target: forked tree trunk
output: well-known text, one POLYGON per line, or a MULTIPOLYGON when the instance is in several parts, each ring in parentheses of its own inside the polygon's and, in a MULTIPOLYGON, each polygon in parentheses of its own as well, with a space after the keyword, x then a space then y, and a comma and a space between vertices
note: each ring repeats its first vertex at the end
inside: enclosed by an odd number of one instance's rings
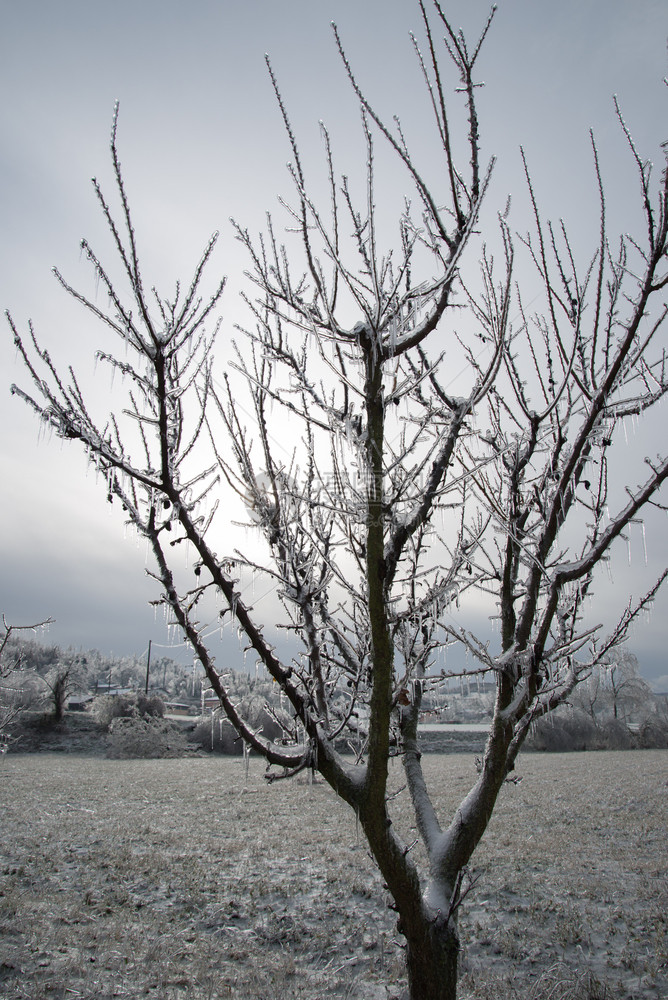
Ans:
POLYGON ((407 941, 407 951, 408 995, 411 1000, 456 1000, 457 988, 459 945, 457 933, 452 927, 430 923, 425 919, 420 927, 404 931, 407 941))

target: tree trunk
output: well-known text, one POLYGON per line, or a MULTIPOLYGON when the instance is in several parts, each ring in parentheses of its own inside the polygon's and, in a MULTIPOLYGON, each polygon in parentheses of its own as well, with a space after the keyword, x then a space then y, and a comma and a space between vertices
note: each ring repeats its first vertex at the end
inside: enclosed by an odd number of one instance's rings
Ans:
POLYGON ((426 917, 415 930, 403 930, 407 940, 407 952, 408 994, 409 1000, 456 1000, 458 971, 459 941, 457 933, 451 922, 445 926, 441 921, 430 923, 426 917))
POLYGON ((62 722, 64 717, 65 703, 67 698, 67 684, 66 680, 57 679, 52 692, 54 709, 53 714, 54 722, 62 722))

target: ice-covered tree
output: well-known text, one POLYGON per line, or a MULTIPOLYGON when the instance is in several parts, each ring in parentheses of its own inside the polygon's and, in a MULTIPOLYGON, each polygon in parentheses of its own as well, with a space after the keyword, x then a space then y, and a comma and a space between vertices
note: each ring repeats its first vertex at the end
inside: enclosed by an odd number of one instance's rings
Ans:
POLYGON ((83 675, 75 657, 65 657, 44 675, 42 679, 48 691, 48 700, 51 706, 53 721, 57 723, 63 722, 67 700, 81 680, 83 675))
POLYGON ((639 664, 636 656, 626 649, 622 648, 611 652, 600 665, 602 694, 601 701, 612 713, 613 718, 626 722, 640 711, 651 706, 653 698, 651 689, 639 674, 639 664))
MULTIPOLYGON (((213 346, 222 281, 207 299, 198 292, 216 240, 211 239, 190 283, 166 298, 145 287, 113 126, 111 147, 119 210, 94 186, 124 275, 118 281, 86 241, 81 245, 110 307, 76 290, 56 271, 57 280, 104 327, 115 347, 98 351, 99 361, 116 371, 119 402, 108 419, 99 420, 73 371, 60 373, 31 330, 27 338, 9 321, 34 388, 14 390, 59 437, 80 442, 129 520, 149 541, 161 598, 189 641, 229 719, 250 746, 283 776, 314 767, 356 813, 394 903, 405 942, 411 998, 449 1000, 456 995, 459 909, 466 892, 466 870, 533 721, 556 708, 619 642, 659 587, 629 606, 607 634, 595 626, 596 572, 645 506, 654 503, 668 470, 665 457, 648 460, 644 480, 614 491, 621 422, 630 415, 647 418, 668 387, 662 338, 666 310, 668 224, 666 172, 657 184, 618 116, 640 182, 643 237, 610 240, 597 148, 592 138, 593 187, 600 200, 600 225, 589 255, 581 260, 565 228, 544 221, 527 165, 527 198, 533 214, 533 233, 515 237, 506 211, 480 236, 492 164, 481 161, 476 68, 492 16, 473 47, 452 28, 440 6, 419 1, 424 42, 413 41, 440 160, 419 163, 402 122, 385 122, 362 91, 335 27, 335 42, 360 108, 367 167, 356 178, 338 177, 328 131, 321 127, 329 194, 322 205, 315 196, 277 81, 268 66, 291 150, 292 196, 283 201, 288 234, 269 216, 263 235, 234 224, 254 290, 245 298, 250 319, 227 374, 215 376, 213 346), (418 722, 423 692, 446 672, 441 654, 447 645, 465 650, 470 668, 496 677, 496 697, 489 739, 471 789, 451 816, 438 816, 421 767, 418 722), (271 742, 244 720, 206 643, 206 597, 215 591, 244 643, 279 687, 303 738, 293 746, 271 742), (264 556, 215 551, 217 523, 226 519, 219 497, 240 497, 264 545, 264 556), (422 866, 393 824, 387 774, 392 756, 400 756, 427 860, 422 866), (261 572, 274 582, 286 613, 284 650, 241 594, 240 575, 261 572), (403 170, 406 196, 392 236, 375 177, 383 156, 403 170), (500 623, 497 632, 474 634, 462 614, 469 595, 500 623), (450 111, 455 100, 463 100, 467 124, 460 135, 450 111), (286 460, 276 446, 276 429, 295 446, 286 460), (180 550, 186 544, 195 555, 186 580, 180 550)), ((465 662, 450 648, 447 664, 465 662)))
POLYGON ((21 691, 12 680, 21 673, 23 666, 20 646, 12 645, 18 634, 27 631, 35 632, 53 623, 52 618, 30 625, 19 625, 8 623, 3 613, 0 634, 0 752, 5 752, 11 740, 11 730, 21 712, 24 702, 21 691))

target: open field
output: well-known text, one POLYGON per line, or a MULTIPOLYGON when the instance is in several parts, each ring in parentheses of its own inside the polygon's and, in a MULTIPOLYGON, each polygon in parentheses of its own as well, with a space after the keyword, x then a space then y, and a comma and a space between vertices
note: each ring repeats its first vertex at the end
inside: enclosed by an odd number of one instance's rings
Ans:
MULTIPOLYGON (((375 1000, 400 997, 403 988, 400 943, 381 883, 356 829, 355 816, 321 784, 302 780, 265 786, 262 763, 253 759, 247 775, 239 758, 126 761, 54 754, 16 755, 0 760, 0 997, 31 1000, 154 996, 163 1000, 270 1000, 332 998, 375 1000)), ((473 862, 479 881, 465 903, 461 921, 465 947, 462 998, 664 1000, 668 995, 668 884, 667 879, 668 751, 522 756, 516 771, 524 780, 504 789, 496 814, 473 862)), ((440 805, 452 809, 476 773, 471 755, 425 757, 427 776, 441 780, 440 805)), ((405 791, 396 801, 396 823, 411 840, 405 791)), ((392 765, 395 785, 403 784, 401 764, 392 765)))

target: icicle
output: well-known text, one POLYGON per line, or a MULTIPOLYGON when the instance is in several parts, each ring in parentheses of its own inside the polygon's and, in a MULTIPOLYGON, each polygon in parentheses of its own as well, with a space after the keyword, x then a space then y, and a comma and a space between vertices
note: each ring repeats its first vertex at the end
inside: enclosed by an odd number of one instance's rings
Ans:
POLYGON ((396 314, 390 319, 389 325, 390 354, 394 356, 396 349, 398 330, 398 322, 396 314))

